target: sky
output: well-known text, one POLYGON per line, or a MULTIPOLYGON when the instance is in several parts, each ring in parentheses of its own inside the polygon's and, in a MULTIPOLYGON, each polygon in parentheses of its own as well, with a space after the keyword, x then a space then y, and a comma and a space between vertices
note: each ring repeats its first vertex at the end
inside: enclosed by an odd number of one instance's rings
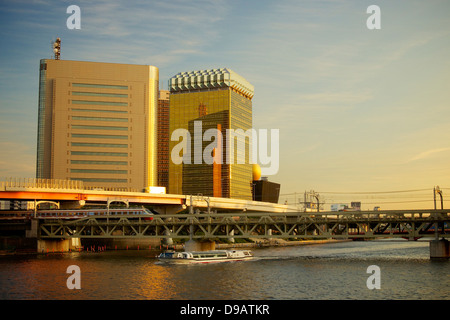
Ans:
POLYGON ((159 68, 162 89, 167 89, 167 80, 179 72, 215 68, 230 68, 248 80, 255 88, 253 103, 253 128, 258 129, 279 129, 279 171, 268 180, 281 183, 281 196, 292 201, 293 194, 311 190, 320 193, 325 202, 359 200, 368 206, 380 202, 386 207, 430 208, 434 186, 440 185, 445 196, 450 190, 450 4, 449 0, 369 0, 315 0, 239 1, 235 0, 167 1, 9 1, 1 0, 0 8, 0 177, 35 177, 38 99, 39 59, 52 57, 51 44, 58 36, 62 39, 61 59, 153 65, 159 68), (81 11, 81 29, 67 29, 66 22, 70 15, 65 10, 71 5, 78 5, 81 11), (379 5, 381 29, 369 30, 365 22, 372 16, 366 9, 371 5, 379 5), (410 193, 383 193, 385 200, 373 200, 379 192, 418 190, 410 193))

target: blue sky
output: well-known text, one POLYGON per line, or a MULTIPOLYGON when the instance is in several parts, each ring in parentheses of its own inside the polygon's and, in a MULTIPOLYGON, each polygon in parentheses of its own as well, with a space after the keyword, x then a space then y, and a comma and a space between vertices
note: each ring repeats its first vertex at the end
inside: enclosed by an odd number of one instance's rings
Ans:
POLYGON ((372 1, 308 1, 292 0, 270 1, 48 1, 1 1, 0 6, 1 36, 0 88, 0 176, 34 177, 35 171, 39 59, 51 57, 51 43, 57 36, 62 38, 62 59, 156 65, 159 69, 162 87, 167 89, 167 79, 181 71, 227 67, 240 74, 255 86, 253 105, 254 128, 280 129, 280 170, 270 180, 281 183, 283 194, 313 189, 319 191, 378 191, 432 188, 436 185, 450 186, 450 31, 449 23, 450 2, 446 0, 372 1), (367 6, 377 4, 381 10, 381 30, 370 30, 366 28, 367 6), (66 8, 73 3, 81 8, 81 30, 68 30, 66 8))

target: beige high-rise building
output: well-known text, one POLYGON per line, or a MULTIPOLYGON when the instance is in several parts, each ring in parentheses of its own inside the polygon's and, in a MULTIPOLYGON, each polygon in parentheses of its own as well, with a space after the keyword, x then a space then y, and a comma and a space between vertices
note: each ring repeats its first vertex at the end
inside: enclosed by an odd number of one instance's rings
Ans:
POLYGON ((113 188, 123 188, 142 191, 146 187, 157 185, 157 115, 159 70, 155 66, 42 59, 40 65, 37 164, 36 178, 82 180, 85 186, 113 188))

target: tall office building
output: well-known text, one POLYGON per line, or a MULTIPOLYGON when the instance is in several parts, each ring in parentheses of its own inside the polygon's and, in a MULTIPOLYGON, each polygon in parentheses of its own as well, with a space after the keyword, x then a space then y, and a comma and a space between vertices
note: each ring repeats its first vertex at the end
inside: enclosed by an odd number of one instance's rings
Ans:
MULTIPOLYGON (((207 196, 216 196, 251 200, 252 165, 248 162, 249 148, 252 139, 246 139, 245 135, 237 133, 237 140, 244 142, 231 144, 226 139, 227 131, 241 129, 245 132, 252 127, 252 100, 255 88, 245 79, 230 69, 224 68, 179 73, 169 80, 170 98, 170 139, 176 129, 185 129, 193 139, 189 140, 191 155, 182 154, 183 158, 190 157, 191 163, 176 164, 173 160, 169 162, 169 192, 177 194, 201 194, 207 196), (204 150, 212 142, 202 137, 208 129, 216 129, 222 133, 222 140, 213 152, 221 152, 222 163, 207 164, 202 158, 202 163, 195 163, 194 156, 199 146, 204 150), (240 163, 237 158, 245 155, 245 163, 240 163)), ((168 150, 172 152, 179 141, 170 141, 168 150)))
POLYGON ((85 186, 124 188, 128 190, 141 190, 149 186, 157 186, 157 134, 156 130, 158 94, 159 70, 155 66, 57 60, 42 59, 40 65, 37 158, 36 178, 82 180, 85 186))
POLYGON ((167 90, 160 90, 159 93, 157 116, 157 163, 158 185, 166 188, 166 191, 168 188, 168 182, 169 160, 169 102, 170 92, 167 90))

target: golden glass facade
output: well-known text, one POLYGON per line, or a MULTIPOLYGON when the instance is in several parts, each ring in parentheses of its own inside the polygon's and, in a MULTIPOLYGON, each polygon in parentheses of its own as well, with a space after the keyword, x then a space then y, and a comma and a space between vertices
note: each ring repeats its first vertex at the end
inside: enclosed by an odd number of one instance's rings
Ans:
MULTIPOLYGON (((194 139, 202 139, 202 137, 194 137, 193 126, 195 121, 202 121, 202 135, 207 129, 218 128, 222 133, 222 163, 219 168, 207 163, 197 164, 176 164, 172 161, 169 162, 169 192, 177 194, 201 194, 207 196, 216 196, 219 191, 222 197, 251 200, 252 165, 248 161, 250 140, 245 139, 244 147, 234 142, 234 157, 230 160, 230 146, 226 140, 226 131, 240 129, 244 131, 252 128, 252 105, 253 87, 241 77, 228 69, 214 69, 187 73, 181 73, 169 81, 170 93, 170 138, 176 129, 186 129, 191 135, 191 159, 194 159, 194 139), (238 157, 245 153, 246 157, 245 163, 238 163, 238 157), (214 184, 220 181, 220 185, 214 189, 214 184)), ((169 141, 169 153, 177 144, 181 141, 169 141)), ((201 141, 202 150, 211 142, 201 141)))
POLYGON ((119 188, 142 191, 145 187, 157 185, 156 147, 156 116, 158 93, 159 72, 157 68, 152 66, 42 59, 40 64, 39 108, 38 121, 37 178, 77 180, 83 181, 85 186, 109 188, 119 188))
POLYGON ((165 90, 160 90, 159 94, 157 116, 158 120, 157 131, 157 145, 158 149, 157 154, 157 163, 158 181, 158 185, 166 188, 167 191, 168 187, 169 156, 169 95, 170 97, 169 91, 165 90))

